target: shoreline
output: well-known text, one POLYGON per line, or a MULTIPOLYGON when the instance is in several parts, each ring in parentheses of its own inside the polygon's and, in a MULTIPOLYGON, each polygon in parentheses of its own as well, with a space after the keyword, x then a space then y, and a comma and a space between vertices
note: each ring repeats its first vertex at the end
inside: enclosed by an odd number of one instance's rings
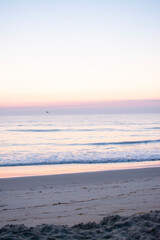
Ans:
POLYGON ((153 161, 135 162, 115 163, 110 163, 80 164, 71 164, 57 165, 53 165, 23 166, 16 166, 4 167, 0 167, 0 179, 7 178, 29 177, 38 176, 47 176, 51 175, 68 174, 93 172, 110 171, 116 170, 135 169, 160 167, 160 160, 156 160, 158 161, 153 161))

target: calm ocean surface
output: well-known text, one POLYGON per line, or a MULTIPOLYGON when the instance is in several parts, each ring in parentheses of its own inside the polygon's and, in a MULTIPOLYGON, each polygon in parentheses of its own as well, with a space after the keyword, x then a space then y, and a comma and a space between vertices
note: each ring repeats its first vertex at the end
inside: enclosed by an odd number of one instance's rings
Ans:
POLYGON ((45 115, 29 116, 1 116, 0 121, 0 167, 9 166, 41 165, 54 164, 82 163, 105 163, 128 162, 139 162, 160 160, 160 115, 156 114, 136 114, 138 115, 133 114, 119 115, 121 114, 107 115, 57 115, 43 114, 45 115))

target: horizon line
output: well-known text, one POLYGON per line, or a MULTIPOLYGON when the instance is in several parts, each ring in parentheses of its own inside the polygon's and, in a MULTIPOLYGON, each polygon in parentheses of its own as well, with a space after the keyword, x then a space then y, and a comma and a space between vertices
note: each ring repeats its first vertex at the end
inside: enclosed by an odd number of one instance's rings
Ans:
POLYGON ((0 109, 23 108, 33 108, 50 107, 86 107, 104 107, 111 104, 112 105, 113 103, 113 105, 129 103, 141 103, 139 102, 143 103, 160 102, 160 99, 130 99, 126 100, 108 100, 90 101, 77 101, 55 102, 53 103, 49 102, 43 103, 37 104, 39 103, 30 104, 26 104, 26 103, 18 105, 6 105, 0 106, 0 109), (94 103, 94 106, 93 105, 94 103), (96 103, 96 106, 95 105, 96 103))

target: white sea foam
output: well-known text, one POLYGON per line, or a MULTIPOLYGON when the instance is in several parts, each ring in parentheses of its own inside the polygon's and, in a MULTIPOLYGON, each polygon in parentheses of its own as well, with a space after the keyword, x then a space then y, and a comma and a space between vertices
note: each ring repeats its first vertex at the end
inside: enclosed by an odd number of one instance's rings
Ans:
POLYGON ((125 115, 116 114, 112 115, 71 115, 63 116, 59 115, 23 116, 1 117, 0 122, 0 128, 1 132, 0 139, 0 166, 38 165, 45 164, 92 163, 107 163, 145 161, 154 161, 160 159, 160 115, 156 114, 150 115, 125 115))

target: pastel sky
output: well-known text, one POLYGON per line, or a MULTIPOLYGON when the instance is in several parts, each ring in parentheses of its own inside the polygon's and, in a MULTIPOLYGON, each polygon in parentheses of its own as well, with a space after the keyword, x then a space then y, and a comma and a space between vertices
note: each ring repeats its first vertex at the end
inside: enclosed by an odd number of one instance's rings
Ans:
POLYGON ((19 0, 0 0, 0 107, 25 106, 61 104, 80 102, 93 102, 125 100, 149 100, 160 99, 160 0, 80 0, 29 0, 25 1, 19 0))

